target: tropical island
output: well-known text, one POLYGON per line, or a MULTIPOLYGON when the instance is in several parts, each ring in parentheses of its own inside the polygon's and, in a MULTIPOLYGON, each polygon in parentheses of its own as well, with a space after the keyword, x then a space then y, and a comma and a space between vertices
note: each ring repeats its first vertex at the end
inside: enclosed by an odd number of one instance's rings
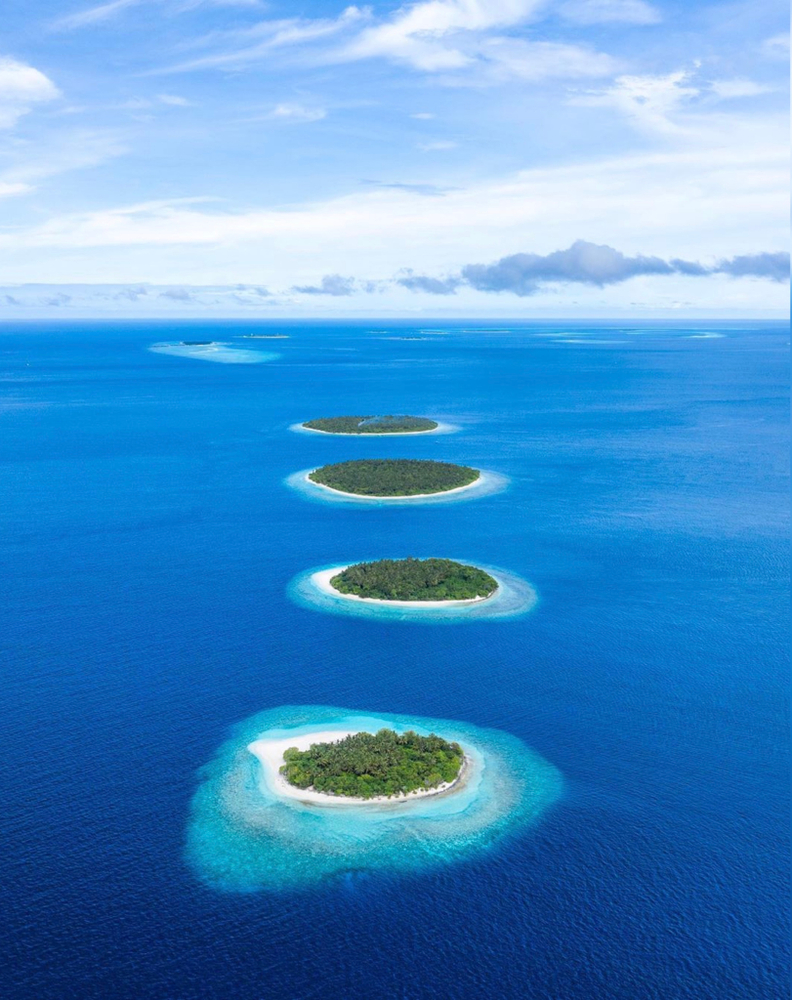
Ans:
POLYGON ((405 459, 363 459, 325 465, 308 473, 308 479, 314 483, 336 491, 352 495, 370 497, 413 497, 430 495, 462 489, 478 481, 482 477, 479 470, 464 466, 431 460, 405 459))
POLYGON ((331 588, 343 596, 381 601, 442 603, 446 602, 479 601, 492 596, 498 588, 497 580, 477 567, 442 558, 415 559, 411 557, 397 560, 386 559, 350 565, 331 576, 328 581, 331 588))
POLYGON ((187 347, 204 346, 212 346, 216 343, 213 341, 181 341, 179 345, 187 347))
POLYGON ((410 730, 400 734, 392 729, 382 728, 375 734, 360 732, 347 735, 336 741, 313 743, 304 751, 293 745, 283 752, 284 763, 278 771, 291 786, 332 796, 366 799, 407 795, 442 790, 450 786, 459 778, 465 759, 461 745, 449 742, 433 733, 425 738, 410 730))
POLYGON ((439 427, 438 422, 427 418, 404 415, 392 415, 370 416, 349 416, 320 418, 304 422, 302 426, 307 429, 332 434, 389 434, 423 433, 435 430, 439 427))
POLYGON ((244 334, 241 336, 245 339, 290 339, 290 335, 282 334, 244 334))

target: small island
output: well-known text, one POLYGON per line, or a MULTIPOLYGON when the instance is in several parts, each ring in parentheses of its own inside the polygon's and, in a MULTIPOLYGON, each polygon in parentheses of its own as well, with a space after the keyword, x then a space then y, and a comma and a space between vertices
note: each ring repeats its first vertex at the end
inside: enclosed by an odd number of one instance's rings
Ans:
POLYGON ((434 734, 424 737, 411 730, 400 734, 391 729, 383 728, 376 733, 358 732, 330 742, 312 743, 306 751, 292 746, 283 752, 284 763, 278 771, 291 786, 331 796, 369 800, 377 798, 400 797, 448 789, 460 776, 465 758, 461 747, 434 734))
POLYGON ((244 334, 241 336, 245 339, 290 339, 290 335, 282 334, 244 334))
POLYGON ((442 558, 408 558, 397 560, 385 559, 351 565, 330 577, 329 586, 343 596, 379 601, 448 603, 453 602, 480 601, 491 597, 498 588, 498 582, 490 575, 477 567, 442 558))
POLYGON ((439 427, 438 422, 427 418, 404 415, 394 415, 370 416, 346 416, 314 419, 303 423, 302 428, 332 434, 391 434, 424 433, 435 430, 439 427))
POLYGON ((356 496, 389 498, 398 497, 420 497, 463 489, 477 482, 482 477, 479 470, 465 466, 431 460, 403 459, 364 459, 325 465, 308 473, 308 478, 311 482, 338 492, 356 496))
POLYGON ((180 341, 180 346, 190 347, 205 346, 214 346, 216 342, 212 341, 180 341))

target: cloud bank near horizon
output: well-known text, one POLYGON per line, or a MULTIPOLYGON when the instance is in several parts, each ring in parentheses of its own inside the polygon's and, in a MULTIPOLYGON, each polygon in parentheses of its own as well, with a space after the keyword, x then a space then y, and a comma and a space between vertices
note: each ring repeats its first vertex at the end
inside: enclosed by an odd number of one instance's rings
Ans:
POLYGON ((633 277, 677 274, 696 277, 724 274, 734 277, 764 278, 776 282, 788 281, 790 272, 790 254, 785 252, 763 252, 723 259, 712 265, 676 258, 668 260, 655 256, 628 256, 609 246, 578 240, 568 248, 547 254, 521 253, 506 256, 491 264, 470 264, 463 266, 459 274, 441 278, 411 273, 397 279, 398 284, 412 291, 440 295, 453 295, 465 284, 480 292, 493 293, 507 292, 522 297, 534 295, 547 284, 588 284, 601 288, 626 281, 633 277))
POLYGON ((770 251, 737 255, 707 263, 675 257, 667 259, 652 255, 628 255, 607 245, 578 240, 569 247, 543 255, 527 252, 508 255, 488 264, 466 264, 455 274, 442 276, 422 275, 405 268, 390 278, 375 280, 327 273, 315 283, 292 285, 280 289, 259 284, 174 285, 134 284, 51 285, 21 284, 0 288, 0 314, 25 315, 36 311, 79 312, 89 306, 113 313, 120 305, 143 315, 169 314, 186 309, 213 314, 275 315, 279 309, 304 308, 314 301, 344 300, 352 305, 398 289, 431 297, 452 297, 459 292, 482 293, 484 298, 506 295, 520 299, 575 285, 603 289, 638 278, 678 276, 689 279, 760 280, 782 285, 790 280, 790 253, 770 251))

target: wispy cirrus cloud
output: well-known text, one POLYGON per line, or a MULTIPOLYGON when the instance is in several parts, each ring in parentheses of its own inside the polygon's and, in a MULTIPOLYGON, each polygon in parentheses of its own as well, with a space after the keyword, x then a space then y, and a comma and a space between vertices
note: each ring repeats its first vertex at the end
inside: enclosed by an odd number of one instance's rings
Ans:
POLYGON ((277 55, 298 65, 336 65, 382 59, 415 71, 435 75, 441 83, 457 86, 479 85, 513 79, 533 80, 569 77, 603 76, 613 72, 619 64, 609 56, 580 44, 533 40, 502 34, 542 18, 548 7, 546 0, 428 0, 401 7, 387 17, 377 17, 369 7, 348 6, 335 18, 298 18, 262 21, 242 29, 212 34, 194 43, 215 50, 158 71, 171 73, 250 66, 277 55))
POLYGON ((143 0, 110 0, 108 2, 84 8, 73 13, 59 17, 52 24, 52 28, 56 30, 72 30, 97 25, 109 20, 127 8, 138 6, 143 0))
MULTIPOLYGON (((106 2, 85 7, 60 17, 51 22, 51 29, 67 31, 102 25, 128 9, 145 5, 153 2, 161 4, 163 0, 108 0, 106 2)), ((224 7, 263 8, 267 5, 261 0, 171 0, 168 6, 173 13, 177 14, 189 12, 201 7, 224 7)))

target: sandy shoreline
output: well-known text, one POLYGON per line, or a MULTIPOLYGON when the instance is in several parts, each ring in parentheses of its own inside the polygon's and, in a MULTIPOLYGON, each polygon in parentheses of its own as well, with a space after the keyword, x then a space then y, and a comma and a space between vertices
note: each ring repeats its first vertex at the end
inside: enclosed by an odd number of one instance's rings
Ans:
POLYGON ((412 601, 366 598, 351 594, 343 594, 332 586, 330 582, 331 578, 345 570, 350 564, 319 571, 311 575, 311 582, 322 592, 336 598, 364 603, 371 605, 425 609, 432 609, 465 606, 482 603, 495 597, 500 592, 500 586, 491 594, 486 597, 478 597, 461 600, 429 601, 412 601))
POLYGON ((418 500, 455 494, 470 489, 475 486, 485 485, 487 480, 485 474, 479 470, 479 476, 472 482, 456 488, 429 493, 405 495, 391 495, 379 496, 353 493, 342 491, 310 479, 310 475, 315 469, 305 474, 304 481, 310 485, 340 496, 350 497, 356 500, 375 501, 403 501, 418 500))
POLYGON ((416 436, 451 432, 456 429, 453 425, 443 423, 438 421, 436 427, 428 430, 372 433, 338 432, 326 431, 316 428, 307 427, 303 422, 291 426, 292 430, 309 432, 331 436, 344 436, 367 439, 375 439, 402 436, 416 436))
POLYGON ((288 783, 280 773, 280 768, 284 762, 283 754, 288 748, 295 747, 302 751, 307 750, 313 743, 335 742, 364 730, 332 730, 313 732, 285 739, 259 739, 249 744, 247 748, 257 759, 261 766, 266 784, 278 797, 292 799, 306 803, 334 807, 370 805, 375 806, 403 804, 415 800, 440 795, 462 787, 470 774, 469 758, 465 755, 459 773, 453 782, 443 784, 431 789, 393 796, 379 796, 367 799, 356 797, 335 796, 308 789, 300 789, 288 783))

